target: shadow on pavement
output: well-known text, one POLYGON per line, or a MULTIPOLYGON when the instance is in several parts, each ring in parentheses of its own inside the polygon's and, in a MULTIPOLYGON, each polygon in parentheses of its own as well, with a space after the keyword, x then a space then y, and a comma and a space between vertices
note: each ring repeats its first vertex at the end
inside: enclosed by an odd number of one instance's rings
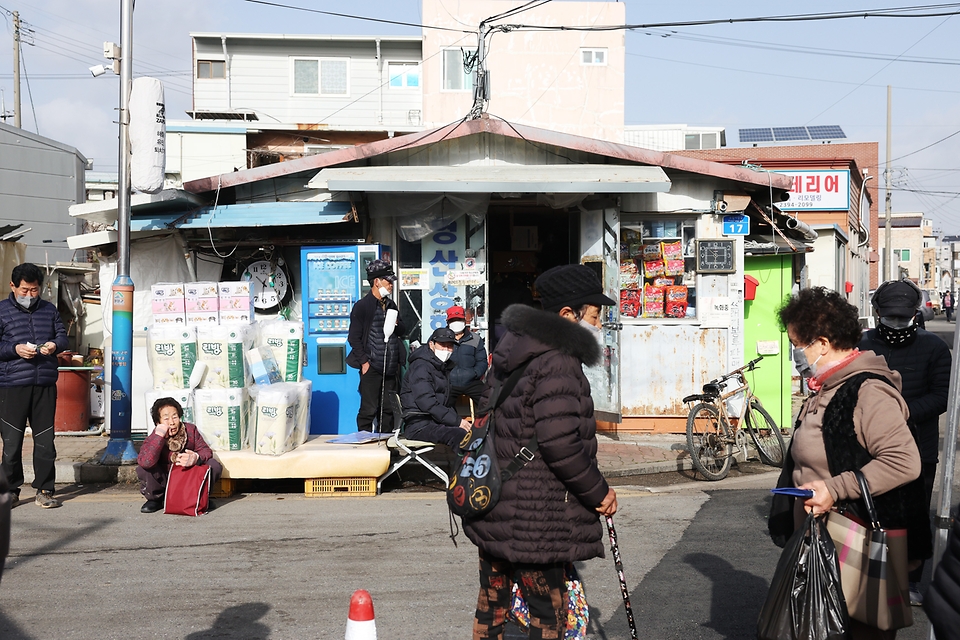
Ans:
POLYGON ((266 640, 270 635, 270 628, 258 620, 268 613, 271 608, 268 604, 261 602, 247 603, 227 608, 219 614, 210 629, 192 633, 186 636, 184 640, 209 640, 221 638, 244 638, 250 640, 266 640))
POLYGON ((703 626, 713 629, 724 638, 743 637, 745 620, 754 621, 758 619, 769 588, 767 581, 746 571, 739 570, 728 561, 716 555, 704 553, 692 553, 684 556, 684 561, 710 580, 712 584, 709 619, 703 626))
MULTIPOLYGON (((63 536, 29 552, 17 553, 12 551, 8 557, 4 571, 6 576, 34 558, 41 557, 61 549, 66 545, 86 537, 114 523, 116 519, 105 519, 70 532, 63 536)), ((10 545, 13 546, 13 538, 10 545)), ((0 636, 4 638, 8 636, 0 636)))
POLYGON ((22 630, 1 611, 0 612, 0 637, 4 638, 4 640, 33 640, 35 639, 22 630))

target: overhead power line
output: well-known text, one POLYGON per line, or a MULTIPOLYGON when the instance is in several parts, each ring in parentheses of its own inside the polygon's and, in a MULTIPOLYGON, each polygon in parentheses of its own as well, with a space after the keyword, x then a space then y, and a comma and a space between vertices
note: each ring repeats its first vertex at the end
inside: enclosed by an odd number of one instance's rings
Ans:
POLYGON ((412 27, 424 29, 430 29, 455 32, 460 33, 472 33, 475 31, 467 31, 460 29, 446 27, 427 25, 416 23, 392 20, 335 12, 321 10, 291 5, 263 0, 243 0, 249 3, 319 14, 378 23, 412 27))

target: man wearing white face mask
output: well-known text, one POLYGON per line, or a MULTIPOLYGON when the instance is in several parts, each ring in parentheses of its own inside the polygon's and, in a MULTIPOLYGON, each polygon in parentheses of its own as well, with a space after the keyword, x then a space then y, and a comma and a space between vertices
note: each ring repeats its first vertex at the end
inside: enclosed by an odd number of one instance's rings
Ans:
MULTIPOLYGON (((873 295, 872 304, 880 319, 877 327, 865 333, 858 347, 863 351, 870 350, 883 357, 888 367, 899 373, 902 379, 902 395, 910 411, 908 424, 917 441, 921 458, 926 504, 930 504, 938 462, 939 446, 939 418, 947 409, 951 368, 951 356, 946 343, 939 337, 917 326, 916 313, 922 301, 922 293, 917 285, 908 280, 883 282, 873 295)), ((923 564, 909 574, 911 604, 918 606, 923 602, 919 587, 923 571, 923 564)))
POLYGON ((447 309, 447 326, 455 335, 456 340, 451 358, 454 365, 449 376, 451 388, 450 401, 451 407, 461 395, 467 395, 473 400, 475 409, 479 409, 480 400, 484 391, 483 377, 487 369, 487 354, 483 338, 472 332, 467 326, 465 309, 455 304, 447 309))
POLYGON ((461 442, 471 426, 467 420, 461 419, 455 410, 448 405, 450 390, 448 374, 453 365, 450 361, 456 339, 453 331, 448 328, 437 328, 426 344, 413 351, 409 359, 409 365, 401 387, 401 403, 403 407, 405 424, 403 435, 407 438, 445 444, 457 452, 461 442))
POLYGON ((25 263, 13 268, 10 285, 12 294, 0 303, 0 426, 3 442, 2 473, 6 474, 16 506, 24 479, 22 447, 26 425, 29 421, 33 436, 36 503, 43 508, 59 508, 60 502, 54 498, 56 452, 54 442, 54 421, 57 393, 56 384, 59 374, 56 353, 67 348, 68 338, 56 306, 39 298, 43 280, 43 272, 33 264, 25 263))
MULTIPOLYGON (((383 419, 380 425, 393 425, 392 411, 383 402, 383 393, 397 390, 397 379, 404 353, 400 340, 407 330, 399 320, 388 340, 384 340, 384 325, 389 309, 397 310, 397 305, 391 298, 396 276, 389 261, 378 259, 367 265, 367 279, 371 287, 369 293, 356 303, 351 311, 348 339, 351 349, 345 364, 360 370, 361 375, 359 384, 360 406, 357 417, 358 430, 371 431, 375 420, 383 419)), ((381 426, 380 431, 391 430, 381 426)))

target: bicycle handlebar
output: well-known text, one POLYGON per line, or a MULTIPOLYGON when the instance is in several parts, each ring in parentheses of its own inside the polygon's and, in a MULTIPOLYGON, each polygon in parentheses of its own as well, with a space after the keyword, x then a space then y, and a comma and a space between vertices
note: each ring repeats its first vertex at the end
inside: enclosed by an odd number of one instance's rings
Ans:
POLYGON ((711 381, 709 384, 719 384, 731 378, 744 371, 750 371, 754 370, 759 362, 763 360, 763 356, 762 355, 749 362, 745 365, 726 374, 717 379, 711 381))

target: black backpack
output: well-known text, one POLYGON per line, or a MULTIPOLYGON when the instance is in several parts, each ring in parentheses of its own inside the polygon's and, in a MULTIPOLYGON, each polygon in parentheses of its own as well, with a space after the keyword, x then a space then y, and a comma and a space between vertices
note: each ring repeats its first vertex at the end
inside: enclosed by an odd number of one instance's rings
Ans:
POLYGON ((519 451, 506 469, 501 473, 495 447, 495 412, 504 399, 510 395, 528 365, 529 360, 512 372, 502 387, 495 377, 487 412, 476 420, 470 432, 463 440, 468 443, 462 448, 464 455, 454 471, 447 489, 447 503, 452 513, 466 519, 479 518, 494 508, 500 497, 502 484, 533 459, 538 446, 536 433, 519 451))

